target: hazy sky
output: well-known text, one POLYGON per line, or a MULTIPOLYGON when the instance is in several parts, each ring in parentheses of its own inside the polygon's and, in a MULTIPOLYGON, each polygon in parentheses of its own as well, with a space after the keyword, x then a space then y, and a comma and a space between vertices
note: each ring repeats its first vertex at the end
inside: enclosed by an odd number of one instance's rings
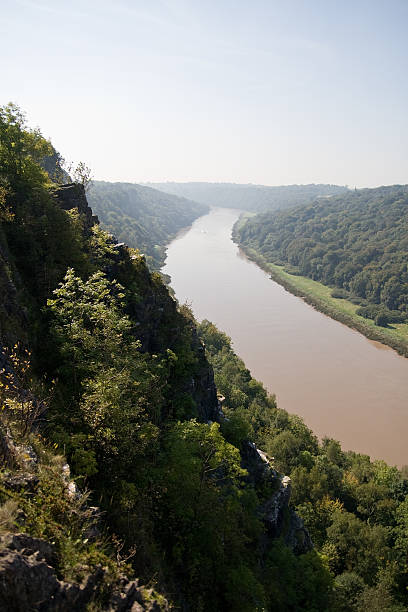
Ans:
POLYGON ((88 163, 97 179, 130 181, 199 180, 281 184, 323 182, 364 186, 408 182, 408 0, 142 0, 2 0, 0 15, 0 105, 12 100, 26 111, 31 126, 38 126, 67 159, 88 163))

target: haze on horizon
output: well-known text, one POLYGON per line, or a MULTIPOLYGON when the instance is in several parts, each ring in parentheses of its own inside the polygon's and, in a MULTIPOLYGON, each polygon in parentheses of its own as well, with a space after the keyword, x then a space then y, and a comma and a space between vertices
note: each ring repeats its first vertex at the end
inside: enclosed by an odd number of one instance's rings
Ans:
POLYGON ((3 0, 0 28, 1 105, 13 100, 27 113, 29 124, 39 127, 66 159, 85 161, 97 179, 128 182, 205 181, 278 185, 298 183, 329 183, 368 186, 408 182, 408 48, 406 34, 408 3, 404 0, 346 0, 340 3, 333 0, 279 2, 275 0, 233 1, 159 0, 155 2, 118 0, 114 3, 103 0, 3 0))

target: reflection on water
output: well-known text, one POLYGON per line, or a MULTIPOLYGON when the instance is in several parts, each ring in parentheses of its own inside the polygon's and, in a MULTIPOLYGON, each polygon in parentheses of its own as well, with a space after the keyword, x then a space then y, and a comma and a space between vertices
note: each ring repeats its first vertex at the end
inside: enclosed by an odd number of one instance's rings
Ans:
POLYGON ((268 275, 241 253, 231 239, 231 229, 241 211, 213 208, 209 214, 197 220, 190 229, 170 244, 164 272, 172 276, 172 286, 180 302, 189 301, 198 320, 207 318, 232 337, 236 352, 242 357, 254 376, 263 382, 269 391, 276 394, 279 406, 302 416, 307 424, 320 436, 329 436, 340 440, 344 448, 370 454, 372 458, 382 458, 392 464, 408 464, 408 451, 406 443, 408 436, 408 360, 399 356, 392 350, 373 341, 322 314, 269 279, 268 275))

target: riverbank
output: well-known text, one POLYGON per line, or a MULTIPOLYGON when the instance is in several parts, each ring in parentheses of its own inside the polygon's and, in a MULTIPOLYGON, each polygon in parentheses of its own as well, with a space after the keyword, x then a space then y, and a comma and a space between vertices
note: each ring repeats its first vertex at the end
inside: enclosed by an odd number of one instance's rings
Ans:
POLYGON ((321 312, 342 323, 358 331, 370 339, 391 347, 404 357, 408 357, 408 324, 396 324, 385 327, 378 327, 372 319, 367 319, 356 314, 358 306, 346 299, 335 298, 331 296, 333 288, 303 276, 290 274, 281 266, 268 262, 263 256, 253 249, 239 245, 237 231, 246 220, 243 215, 233 228, 232 237, 246 256, 270 275, 271 279, 278 283, 291 293, 301 298, 306 302, 321 312))

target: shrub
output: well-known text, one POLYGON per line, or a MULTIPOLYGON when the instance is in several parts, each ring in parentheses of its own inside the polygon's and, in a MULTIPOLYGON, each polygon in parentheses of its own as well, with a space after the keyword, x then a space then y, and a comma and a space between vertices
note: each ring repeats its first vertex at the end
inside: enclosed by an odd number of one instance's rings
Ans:
POLYGON ((349 294, 345 289, 341 288, 334 288, 331 293, 331 297, 339 299, 349 299, 349 294))

